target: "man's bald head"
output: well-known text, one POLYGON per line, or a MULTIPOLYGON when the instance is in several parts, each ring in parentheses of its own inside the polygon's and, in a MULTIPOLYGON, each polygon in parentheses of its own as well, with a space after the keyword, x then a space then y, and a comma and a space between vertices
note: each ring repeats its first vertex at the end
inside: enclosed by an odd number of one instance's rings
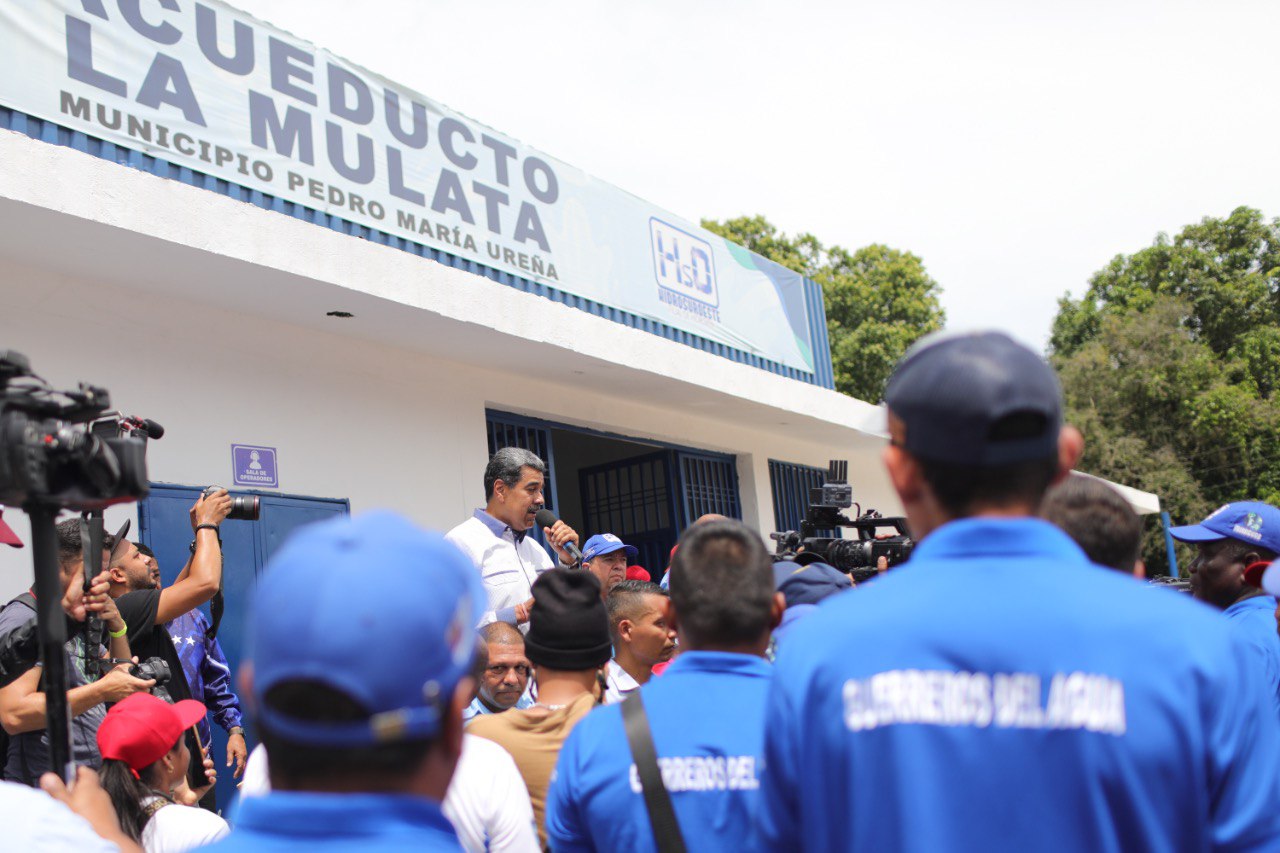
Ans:
POLYGON ((525 645, 523 636, 519 630, 509 623, 498 621, 484 626, 479 630, 486 654, 486 665, 478 689, 478 697, 488 708, 490 712, 501 712, 515 706, 527 687, 531 666, 525 654, 525 645))
POLYGON ((510 623, 498 621, 484 626, 480 629, 480 635, 486 644, 498 646, 524 646, 524 638, 520 631, 510 623))
POLYGON ((709 513, 701 516, 694 522, 694 526, 717 521, 726 521, 730 519, 722 514, 714 513, 709 513))

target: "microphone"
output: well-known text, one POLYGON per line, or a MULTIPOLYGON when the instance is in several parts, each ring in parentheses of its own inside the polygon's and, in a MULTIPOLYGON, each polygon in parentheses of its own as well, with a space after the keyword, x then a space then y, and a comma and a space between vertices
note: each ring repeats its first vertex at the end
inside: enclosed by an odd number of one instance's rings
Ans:
MULTIPOLYGON (((545 528, 549 528, 555 525, 559 519, 554 512, 544 507, 536 512, 535 519, 537 526, 545 528)), ((573 542, 571 541, 565 543, 562 547, 574 560, 576 564, 581 564, 582 560, 582 554, 573 542)))
POLYGON ((127 424, 133 429, 142 431, 150 439, 159 439, 163 437, 165 433, 165 428, 154 420, 136 417, 124 418, 123 422, 127 424))

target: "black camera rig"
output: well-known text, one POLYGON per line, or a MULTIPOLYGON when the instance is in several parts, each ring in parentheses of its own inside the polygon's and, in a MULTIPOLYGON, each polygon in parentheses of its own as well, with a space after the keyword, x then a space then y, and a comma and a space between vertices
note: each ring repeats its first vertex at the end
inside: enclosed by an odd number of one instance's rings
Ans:
MULTIPOLYGON (((81 382, 76 391, 56 391, 32 372, 27 357, 12 351, 0 351, 0 504, 21 507, 30 518, 34 569, 39 656, 45 664, 46 726, 51 767, 69 782, 73 769, 70 745, 70 715, 67 701, 68 675, 64 646, 68 636, 67 621, 61 607, 63 596, 55 523, 59 511, 66 509, 82 512, 85 588, 89 587, 103 542, 101 511, 109 506, 146 497, 148 490, 145 454, 146 421, 135 424, 109 411, 111 402, 107 390, 81 382)), ((30 650, 30 642, 10 644, 5 637, 5 651, 30 650)))
POLYGON ((908 560, 914 545, 906 525, 906 519, 901 517, 885 517, 872 508, 863 514, 860 506, 853 502, 852 488, 847 481, 848 461, 831 459, 826 480, 820 487, 810 489, 809 507, 798 531, 773 532, 770 537, 777 542, 776 555, 779 559, 790 559, 803 564, 823 561, 850 575, 856 583, 876 576, 878 559, 884 557, 890 567, 908 560), (854 529, 857 533, 857 540, 818 536, 819 532, 839 528, 854 529), (842 511, 855 506, 855 518, 850 518, 842 511), (890 529, 894 533, 886 535, 879 531, 890 529))

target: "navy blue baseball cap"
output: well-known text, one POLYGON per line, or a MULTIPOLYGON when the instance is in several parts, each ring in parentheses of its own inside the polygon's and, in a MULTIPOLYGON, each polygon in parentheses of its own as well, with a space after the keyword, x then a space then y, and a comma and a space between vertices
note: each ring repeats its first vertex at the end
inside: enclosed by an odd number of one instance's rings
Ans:
POLYGON ((1177 540, 1190 543, 1210 542, 1230 538, 1274 552, 1280 552, 1280 509, 1264 503, 1253 501, 1244 501, 1227 504, 1219 508, 1198 524, 1170 528, 1170 534, 1177 540))
POLYGON ((908 350, 888 381, 884 399, 888 408, 906 427, 902 445, 913 455, 930 461, 977 466, 998 466, 1055 456, 1063 420, 1061 388, 1053 370, 1039 355, 1002 332, 940 332, 924 337, 908 350))
POLYGON ((830 565, 822 562, 815 562, 805 565, 785 560, 774 562, 775 589, 783 593, 788 609, 803 604, 815 605, 831 595, 853 587, 849 576, 830 565))
POLYGON ((300 744, 337 747, 357 747, 435 735, 458 681, 469 672, 477 643, 476 627, 488 601, 474 565, 455 545, 391 512, 373 512, 309 525, 295 532, 267 565, 257 590, 249 626, 249 657, 253 665, 253 690, 260 719, 275 735, 300 744), (351 722, 322 722, 295 718, 272 708, 262 699, 274 686, 293 681, 316 682, 348 696, 369 712, 368 719, 351 722))
POLYGON ((634 558, 639 554, 636 547, 624 544, 620 538, 610 533, 596 534, 588 539, 582 552, 582 562, 587 562, 598 556, 614 552, 621 549, 625 549, 629 557, 634 558))

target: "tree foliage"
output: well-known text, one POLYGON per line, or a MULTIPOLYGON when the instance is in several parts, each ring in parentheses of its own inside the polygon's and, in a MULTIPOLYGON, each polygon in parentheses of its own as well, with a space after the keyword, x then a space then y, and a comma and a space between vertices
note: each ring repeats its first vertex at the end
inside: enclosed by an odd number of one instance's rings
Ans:
POLYGON ((919 256, 875 243, 852 252, 840 246, 824 246, 815 236, 805 233, 792 238, 781 233, 762 216, 733 218, 724 222, 703 220, 703 227, 818 282, 822 286, 837 391, 872 402, 879 402, 892 368, 915 339, 941 328, 946 317, 939 303, 940 287, 927 273, 919 256))
MULTIPOLYGON (((1171 239, 1162 233, 1149 248, 1117 257, 1091 278, 1087 293, 1080 300, 1061 299, 1049 349, 1063 383, 1069 418, 1084 429, 1088 445, 1081 469, 1157 493, 1177 523, 1196 522, 1216 505, 1246 498, 1280 504, 1280 220, 1266 221, 1259 211, 1241 207, 1223 219, 1206 218, 1171 239)), ((1164 552, 1152 542, 1147 550, 1149 560, 1164 552)))

